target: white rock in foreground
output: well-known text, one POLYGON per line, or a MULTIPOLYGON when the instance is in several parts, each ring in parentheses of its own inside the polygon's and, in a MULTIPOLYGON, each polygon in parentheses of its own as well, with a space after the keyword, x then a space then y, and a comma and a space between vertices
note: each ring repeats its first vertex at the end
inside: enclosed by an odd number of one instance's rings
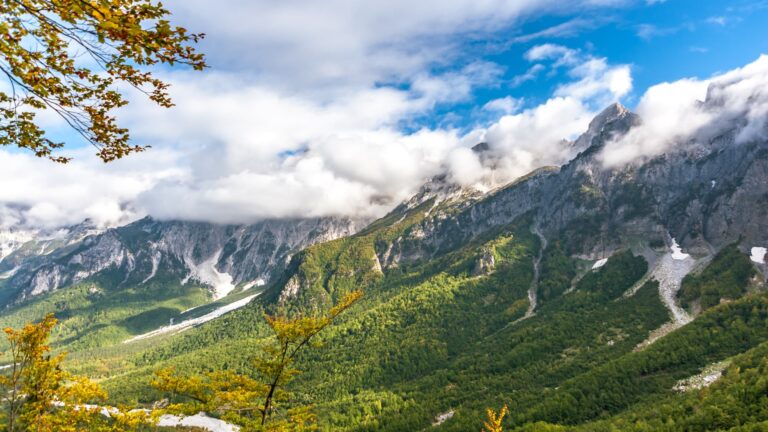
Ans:
POLYGON ((768 251, 765 247, 753 247, 751 250, 751 256, 750 258, 753 262, 763 264, 765 263, 765 258, 766 254, 768 251))
POLYGON ((603 267, 606 264, 608 260, 606 257, 595 262, 592 267, 593 270, 596 269, 603 267))
POLYGON ((158 426, 167 427, 175 427, 179 426, 190 427, 196 427, 205 429, 211 432, 236 432, 240 430, 239 427, 215 418, 208 417, 204 413, 200 413, 193 416, 182 416, 168 415, 168 414, 161 416, 157 424, 158 426))

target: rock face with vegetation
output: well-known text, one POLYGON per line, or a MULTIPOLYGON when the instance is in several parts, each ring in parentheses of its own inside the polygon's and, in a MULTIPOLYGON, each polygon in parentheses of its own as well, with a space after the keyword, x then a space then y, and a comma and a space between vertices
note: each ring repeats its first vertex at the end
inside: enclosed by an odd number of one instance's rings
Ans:
POLYGON ((0 264, 8 274, 2 289, 8 302, 22 300, 78 283, 97 276, 109 276, 115 286, 129 286, 147 283, 159 275, 172 275, 182 282, 194 280, 224 294, 239 284, 246 283, 264 284, 276 273, 280 272, 292 254, 312 244, 331 240, 352 234, 365 223, 345 218, 326 218, 283 220, 267 220, 250 225, 232 226, 190 222, 160 221, 146 218, 124 226, 107 230, 86 229, 89 225, 76 226, 52 239, 32 238, 19 242, 0 264))
MULTIPOLYGON (((532 212, 536 224, 547 239, 559 239, 567 254, 587 257, 604 256, 628 246, 628 239, 637 238, 656 245, 670 242, 670 236, 678 240, 682 247, 699 255, 708 255, 742 238, 742 248, 768 243, 768 220, 764 216, 768 202, 768 141, 734 144, 735 130, 727 130, 709 142, 680 148, 649 160, 616 168, 604 167, 599 154, 608 142, 642 121, 620 105, 613 105, 600 114, 591 124, 588 132, 573 143, 580 152, 571 162, 559 168, 542 168, 510 184, 483 195, 475 193, 423 194, 445 204, 432 211, 418 224, 377 251, 387 266, 437 256, 468 242, 485 232, 508 224, 525 213, 532 212)), ((402 215, 409 207, 405 204, 392 213, 402 215)), ((431 183, 428 190, 438 189, 431 183)))
MULTIPOLYGON (((62 330, 53 336, 54 346, 70 348, 78 371, 100 379, 115 403, 150 404, 169 396, 148 385, 155 370, 171 368, 190 375, 220 371, 248 375, 253 356, 272 341, 264 315, 300 318, 329 308, 358 289, 366 294, 320 336, 322 347, 297 355, 294 366, 302 371, 289 386, 295 399, 283 401, 288 409, 313 403, 320 430, 348 431, 479 430, 487 407, 510 407, 498 422, 506 430, 540 431, 665 430, 761 430, 768 422, 764 377, 768 332, 768 302, 762 270, 744 252, 768 244, 768 140, 734 144, 734 130, 726 130, 716 138, 618 168, 606 167, 599 158, 602 148, 643 120, 616 104, 598 116, 583 136, 571 143, 579 155, 563 167, 545 167, 511 183, 489 191, 459 187, 446 176, 435 177, 410 200, 363 228, 348 220, 267 221, 251 226, 227 226, 146 220, 85 238, 44 255, 27 257, 0 290, 20 293, 4 319, 17 324, 53 307, 61 317, 62 330), (267 282, 258 296, 244 307, 187 331, 125 344, 114 343, 166 324, 169 317, 183 319, 200 294, 188 290, 193 283, 224 290, 235 285, 244 290, 261 277, 267 282), (678 391, 680 384, 709 370, 720 365, 706 387, 678 391), (151 306, 129 303, 141 293, 168 292, 151 306)), ((485 164, 494 164, 489 146, 475 146, 485 164)), ((246 296, 235 289, 224 300, 246 296)))

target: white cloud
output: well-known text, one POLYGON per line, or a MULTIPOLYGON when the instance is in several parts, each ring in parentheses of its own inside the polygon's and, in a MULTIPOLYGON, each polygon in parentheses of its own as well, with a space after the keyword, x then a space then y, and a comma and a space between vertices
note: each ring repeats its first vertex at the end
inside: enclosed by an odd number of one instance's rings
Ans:
POLYGON ((457 72, 451 72, 437 76, 422 74, 414 78, 411 84, 411 91, 416 95, 422 98, 427 99, 433 103, 442 102, 457 102, 467 99, 471 94, 473 89, 480 86, 490 86, 497 82, 503 71, 497 64, 488 62, 474 62, 457 72))
MULTIPOLYGON (((574 83, 558 88, 558 95, 540 106, 524 109, 518 100, 508 96, 488 103, 486 109, 505 114, 496 124, 464 134, 443 128, 412 130, 413 119, 428 115, 440 104, 470 101, 475 88, 498 84, 501 68, 469 50, 463 42, 511 28, 530 15, 564 11, 562 2, 525 0, 431 0, 420 2, 400 0, 356 2, 345 0, 276 2, 264 0, 230 0, 225 4, 201 0, 173 0, 168 3, 177 20, 191 30, 208 33, 204 48, 214 68, 203 73, 165 72, 176 105, 171 111, 154 107, 140 96, 119 113, 122 124, 129 127, 136 142, 154 146, 150 151, 105 166, 90 155, 90 148, 76 153, 72 165, 59 166, 21 154, 0 150, 0 224, 23 223, 40 226, 63 226, 90 217, 107 226, 148 214, 162 218, 177 218, 223 222, 251 222, 261 218, 337 214, 380 215, 413 193, 425 180, 448 167, 456 180, 470 185, 488 173, 468 147, 486 138, 493 147, 501 170, 507 176, 521 175, 539 165, 565 162, 571 153, 561 141, 584 130, 597 100, 622 96, 631 85, 629 70, 560 45, 541 45, 528 52, 527 59, 567 69, 574 83), (595 63, 588 68, 578 66, 586 61, 595 63)), ((569 3, 572 10, 616 5, 614 0, 588 0, 569 3)), ((523 76, 531 80, 546 67, 536 63, 523 76)))
POLYGON ((425 179, 440 172, 451 149, 460 144, 456 133, 449 130, 423 130, 408 134, 398 131, 398 122, 427 111, 437 103, 467 97, 474 81, 488 78, 483 72, 475 71, 466 75, 452 74, 445 77, 424 77, 409 90, 381 88, 351 93, 333 103, 321 103, 297 97, 288 97, 258 86, 242 87, 229 84, 238 81, 229 75, 210 75, 208 82, 195 81, 186 74, 173 75, 177 107, 171 111, 136 104, 124 113, 137 137, 144 142, 182 143, 175 148, 186 174, 161 181, 138 197, 140 208, 154 216, 164 218, 182 218, 228 223, 253 221, 265 217, 307 216, 338 214, 379 215, 412 194, 425 179))
POLYGON ((489 172, 487 167, 482 166, 477 154, 467 147, 460 147, 455 149, 449 154, 447 164, 448 170, 451 175, 452 180, 462 185, 470 186, 482 181, 484 176, 489 172))
POLYGON ((708 23, 721 26, 725 26, 728 22, 729 21, 727 17, 723 16, 711 16, 713 17, 709 17, 706 21, 708 23))
POLYGON ((737 126, 736 141, 738 143, 766 137, 768 107, 768 56, 763 55, 753 63, 707 80, 685 79, 670 83, 664 83, 651 87, 643 96, 636 110, 642 119, 642 125, 634 128, 627 134, 606 146, 602 155, 604 163, 609 166, 616 166, 658 155, 679 146, 698 141, 707 142, 712 136, 737 126))
POLYGON ((514 37, 512 40, 513 43, 526 43, 535 40, 546 38, 558 38, 571 37, 576 35, 581 31, 595 26, 595 19, 590 19, 576 18, 544 29, 539 31, 514 37))
POLYGON ((626 65, 610 65, 606 58, 601 58, 586 54, 578 50, 555 44, 536 45, 526 52, 525 57, 528 61, 551 61, 553 67, 568 67, 568 73, 575 81, 559 85, 555 92, 555 96, 572 97, 579 100, 590 101, 597 107, 601 107, 613 102, 626 95, 632 90, 632 80, 630 67, 626 65))
POLYGON ((655 25, 651 24, 641 24, 637 26, 637 30, 636 34, 641 38, 647 40, 657 37, 666 36, 677 32, 677 28, 661 28, 655 25))
POLYGON ((499 112, 507 115, 512 114, 516 112, 521 108, 523 104, 523 100, 514 98, 510 96, 505 97, 492 100, 486 103, 483 107, 484 110, 492 112, 499 112))
POLYGON ((559 96, 570 96, 584 100, 596 98, 598 105, 603 106, 628 94, 632 89, 632 79, 629 65, 610 66, 604 58, 592 58, 571 69, 570 73, 577 81, 559 86, 555 94, 559 96))
POLYGON ((102 225, 112 225, 124 222, 139 216, 130 204, 142 193, 164 178, 180 176, 180 172, 175 166, 174 156, 162 150, 155 150, 152 154, 146 153, 106 166, 86 151, 80 153, 78 159, 65 166, 53 165, 47 161, 25 154, 0 151, 0 183, 4 185, 0 190, 0 228, 20 224, 38 227, 55 227, 78 223, 87 217, 102 225))
POLYGON ((706 93, 707 82, 695 80, 681 80, 673 83, 664 83, 652 87, 645 93, 636 109, 643 121, 643 126, 633 129, 619 141, 606 147, 603 156, 605 163, 612 166, 626 163, 637 159, 642 156, 660 154, 666 150, 673 140, 681 139, 688 136, 707 122, 709 117, 696 109, 697 102, 703 99, 706 93))
POLYGON ((543 65, 539 64, 533 64, 525 73, 515 76, 510 83, 510 87, 514 88, 519 86, 528 81, 532 81, 538 77, 539 73, 546 69, 543 65))
POLYGON ((545 60, 555 60, 554 67, 565 66, 571 66, 576 64, 579 60, 580 56, 578 50, 573 49, 560 45, 548 43, 547 44, 537 45, 533 47, 526 52, 525 57, 528 61, 533 62, 545 60))
POLYGON ((554 12, 559 14, 617 5, 621 1, 581 0, 567 3, 554 0, 424 0, 416 2, 408 0, 370 0, 363 2, 344 0, 301 0, 285 2, 266 0, 229 0, 225 3, 206 0, 169 0, 166 5, 175 13, 175 18, 191 30, 205 32, 208 36, 203 46, 210 54, 212 62, 234 70, 248 70, 263 83, 279 90, 311 92, 315 95, 331 97, 352 87, 368 87, 374 83, 398 81, 419 75, 433 63, 445 64, 468 53, 461 44, 464 37, 471 34, 474 38, 511 27, 530 15, 554 12))
POLYGON ((558 165, 566 162, 574 156, 575 149, 562 140, 575 138, 579 134, 585 131, 595 113, 589 110, 583 102, 573 97, 556 97, 537 107, 525 110, 518 114, 505 116, 485 131, 484 139, 490 144, 493 151, 499 158, 498 181, 508 181, 525 174, 536 168, 546 165, 558 165))

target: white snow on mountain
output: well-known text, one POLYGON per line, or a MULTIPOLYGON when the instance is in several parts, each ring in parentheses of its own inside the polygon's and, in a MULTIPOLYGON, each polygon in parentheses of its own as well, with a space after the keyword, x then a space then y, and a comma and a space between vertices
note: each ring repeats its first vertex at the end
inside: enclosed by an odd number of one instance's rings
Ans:
POLYGON ((186 263, 190 270, 190 274, 185 279, 182 283, 186 283, 190 278, 209 285, 213 288, 214 299, 221 299, 231 292, 235 287, 232 276, 227 273, 219 272, 216 267, 222 252, 221 249, 209 258, 199 264, 195 264, 191 258, 186 258, 186 263))
POLYGON ((691 257, 689 254, 683 252, 682 249, 676 240, 673 237, 672 241, 671 250, 671 257, 676 260, 684 260, 691 257))
POLYGON ((205 315, 180 322, 180 323, 161 327, 150 332, 135 336, 123 342, 128 343, 168 333, 178 333, 191 327, 199 325, 215 319, 225 314, 240 308, 246 305, 252 300, 261 294, 261 292, 223 306, 205 315))
POLYGON ((765 263, 765 258, 768 251, 765 247, 753 247, 751 250, 751 256, 750 258, 753 262, 763 264, 765 263))
POLYGON ((5 230, 0 232, 0 261, 1 261, 17 250, 26 243, 34 239, 36 232, 23 230, 5 230))

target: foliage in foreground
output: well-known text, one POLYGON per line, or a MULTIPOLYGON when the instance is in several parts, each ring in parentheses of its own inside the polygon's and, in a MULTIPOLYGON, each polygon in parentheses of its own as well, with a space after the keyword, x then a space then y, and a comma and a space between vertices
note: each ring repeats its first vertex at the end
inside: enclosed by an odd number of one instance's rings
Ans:
POLYGON ((173 369, 160 370, 152 384, 159 389, 183 397, 187 401, 170 405, 169 411, 193 414, 202 411, 216 414, 228 421, 254 431, 303 431, 316 430, 315 419, 308 406, 300 406, 282 410, 282 402, 290 402, 292 396, 285 386, 300 372, 292 366, 298 354, 311 343, 313 337, 330 325, 337 316, 349 308, 362 297, 362 291, 353 291, 344 297, 326 313, 320 316, 300 316, 291 318, 266 315, 266 320, 275 337, 274 343, 263 347, 263 354, 253 360, 254 376, 228 371, 213 371, 200 376, 178 376, 173 369))
POLYGON ((38 157, 46 157, 58 162, 67 162, 68 158, 52 153, 65 145, 47 138, 36 120, 36 113, 47 109, 59 115, 74 131, 99 150, 98 155, 105 163, 132 153, 144 148, 130 144, 128 131, 118 126, 112 111, 128 103, 117 86, 126 84, 147 95, 150 100, 163 107, 173 106, 166 89, 168 85, 144 69, 156 64, 185 64, 199 71, 206 66, 203 57, 191 47, 203 36, 188 33, 186 29, 172 26, 166 17, 171 13, 155 0, 0 0, 0 36, 0 70, 7 79, 11 91, 0 93, 0 145, 13 145, 30 150, 38 157))
POLYGON ((145 425, 146 415, 140 411, 125 413, 119 410, 110 410, 110 416, 103 415, 99 406, 89 404, 105 402, 107 395, 97 384, 83 377, 73 376, 60 368, 65 354, 51 355, 47 340, 57 321, 50 313, 38 324, 29 324, 18 330, 8 328, 4 329, 9 342, 12 362, 6 374, 0 375, 0 387, 5 395, 3 419, 0 429, 8 432, 25 431, 89 431, 114 432, 132 430, 145 425))
POLYGON ((504 405, 500 412, 498 414, 493 410, 489 408, 486 411, 488 419, 484 423, 484 428, 482 432, 503 432, 503 427, 502 423, 504 418, 509 412, 507 405, 504 405))

